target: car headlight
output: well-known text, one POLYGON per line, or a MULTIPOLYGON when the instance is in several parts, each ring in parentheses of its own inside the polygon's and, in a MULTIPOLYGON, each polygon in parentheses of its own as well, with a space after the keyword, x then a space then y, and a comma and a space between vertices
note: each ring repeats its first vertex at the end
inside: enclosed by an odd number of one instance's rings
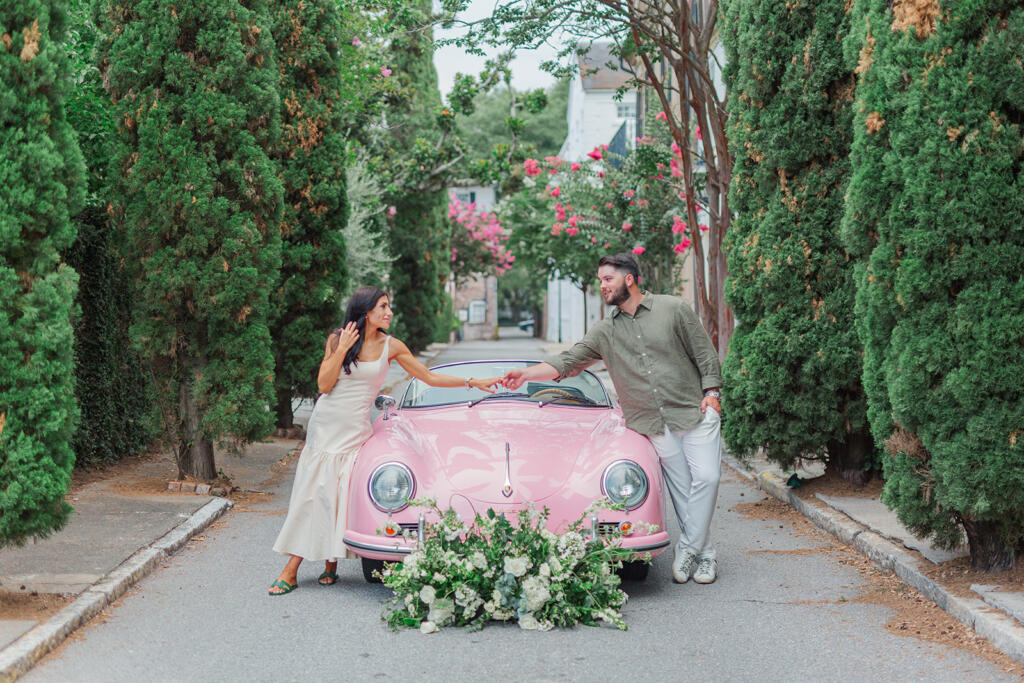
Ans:
POLYGON ((368 490, 371 501, 377 508, 385 512, 394 513, 406 507, 409 499, 413 497, 415 490, 415 480, 409 468, 399 462, 389 462, 378 466, 369 477, 368 490))
POLYGON ((641 467, 633 461, 625 460, 620 460, 611 464, 605 469, 601 483, 602 491, 615 505, 622 505, 629 511, 642 505, 648 495, 649 485, 647 476, 641 467))

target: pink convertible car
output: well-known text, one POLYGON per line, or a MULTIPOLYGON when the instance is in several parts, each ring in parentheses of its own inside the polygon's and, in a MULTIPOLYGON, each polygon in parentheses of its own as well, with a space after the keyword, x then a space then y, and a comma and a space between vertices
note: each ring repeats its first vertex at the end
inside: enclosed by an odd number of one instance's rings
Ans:
MULTIPOLYGON (((466 521, 492 507, 496 512, 515 513, 529 503, 550 509, 549 529, 556 533, 581 516, 595 500, 606 497, 624 509, 601 510, 586 523, 591 534, 606 534, 616 527, 624 532, 619 544, 642 553, 659 554, 669 543, 665 525, 661 469, 649 440, 625 427, 624 419, 597 377, 587 371, 561 381, 530 381, 517 390, 489 394, 476 389, 432 387, 413 379, 400 402, 387 395, 378 396, 376 406, 384 412, 373 425, 373 433, 358 455, 351 478, 345 543, 362 558, 364 576, 370 581, 385 561, 399 561, 406 555, 425 521, 423 510, 408 507, 409 498, 433 497, 441 508, 453 507, 466 521), (651 535, 633 525, 638 520, 658 527, 651 535), (405 529, 413 532, 412 542, 402 537, 405 529)), ((444 373, 461 377, 501 376, 513 368, 528 365, 533 361, 481 361, 439 366, 444 373)), ((650 565, 639 561, 626 564, 623 577, 642 581, 650 565)))

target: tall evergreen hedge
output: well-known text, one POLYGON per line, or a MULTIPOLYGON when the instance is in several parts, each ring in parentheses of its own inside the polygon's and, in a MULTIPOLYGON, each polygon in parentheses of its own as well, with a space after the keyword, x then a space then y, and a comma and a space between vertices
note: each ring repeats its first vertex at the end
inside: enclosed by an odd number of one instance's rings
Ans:
POLYGON ((975 568, 1010 568, 1024 546, 1024 337, 1024 140, 1024 76, 1019 59, 1024 52, 1024 9, 1018 1, 908 3, 856 0, 853 29, 846 45, 847 56, 860 73, 854 119, 853 173, 844 225, 844 239, 857 260, 857 329, 865 347, 864 381, 874 437, 887 443, 885 500, 913 530, 955 544, 965 530, 975 568))
MULTIPOLYGON (((389 244, 393 260, 388 287, 394 294, 395 318, 393 330, 414 352, 423 349, 447 329, 443 319, 446 295, 442 286, 448 274, 447 251, 447 231, 444 226, 446 197, 443 189, 428 189, 412 176, 403 183, 392 184, 385 189, 385 202, 396 208, 389 225, 389 244)), ((392 153, 407 158, 426 156, 424 169, 432 162, 427 153, 433 145, 425 139, 427 135, 436 135, 435 113, 441 104, 436 71, 433 62, 433 45, 432 32, 428 25, 396 34, 389 48, 393 71, 406 94, 403 108, 393 107, 388 111, 392 153)), ((431 14, 431 0, 414 0, 409 10, 425 17, 431 14)))
POLYGON ((65 254, 66 261, 79 273, 78 304, 82 312, 75 329, 74 361, 76 380, 76 397, 82 413, 73 441, 76 467, 110 463, 143 450, 153 436, 150 397, 151 381, 129 339, 132 285, 129 271, 121 257, 120 236, 109 224, 104 193, 108 148, 115 131, 110 102, 104 91, 92 55, 96 34, 87 0, 71 0, 69 7, 70 38, 67 50, 76 87, 69 93, 66 105, 67 119, 75 130, 86 162, 87 189, 85 207, 74 219, 77 237, 65 254))
POLYGON ((280 229, 282 240, 282 260, 280 276, 272 295, 274 306, 271 333, 274 342, 275 364, 275 412, 278 427, 291 427, 293 396, 316 397, 316 375, 326 334, 341 322, 339 300, 347 286, 346 248, 343 233, 348 213, 346 191, 346 142, 343 131, 343 107, 340 78, 344 29, 336 0, 309 0, 299 3, 276 0, 272 4, 274 33, 280 77, 282 134, 274 155, 280 164, 284 195, 280 229))
POLYGON ((268 152, 276 143, 280 128, 277 68, 268 9, 263 0, 101 0, 97 11, 100 63, 104 83, 115 104, 119 138, 111 158, 111 214, 125 232, 137 279, 133 340, 148 361, 158 382, 158 402, 177 455, 180 473, 205 478, 216 476, 213 441, 240 444, 266 435, 272 428, 274 362, 268 325, 270 292, 280 267, 280 223, 281 183, 268 152))
POLYGON ((64 501, 74 462, 71 440, 78 415, 74 394, 74 375, 72 362, 74 301, 77 287, 77 273, 61 261, 60 254, 76 237, 71 217, 83 205, 83 161, 72 130, 65 117, 64 102, 71 85, 64 43, 67 31, 65 2, 22 0, 0 4, 0 547, 46 535, 64 524, 71 509, 64 501))
POLYGON ((860 344, 853 326, 853 273, 839 234, 848 179, 854 73, 844 62, 840 37, 850 30, 845 1, 770 3, 729 0, 723 2, 723 38, 727 52, 726 80, 729 88, 730 140, 736 157, 731 204, 737 212, 727 240, 729 279, 725 293, 738 321, 723 367, 724 403, 728 417, 722 429, 731 450, 750 453, 760 448, 773 460, 790 467, 798 458, 823 459, 850 481, 861 483, 869 476, 874 457, 860 378, 860 344))

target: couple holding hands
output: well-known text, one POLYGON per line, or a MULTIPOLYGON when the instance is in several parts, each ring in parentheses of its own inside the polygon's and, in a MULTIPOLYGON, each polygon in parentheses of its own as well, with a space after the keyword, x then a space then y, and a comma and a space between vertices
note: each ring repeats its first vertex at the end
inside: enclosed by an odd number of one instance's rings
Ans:
POLYGON ((433 372, 416 359, 404 343, 386 334, 393 314, 386 293, 375 287, 360 287, 351 297, 342 328, 329 336, 318 376, 320 394, 308 424, 306 441, 298 463, 286 519, 273 549, 289 557, 284 569, 268 591, 270 595, 285 595, 297 587, 297 571, 303 559, 326 561, 318 583, 329 586, 337 581, 337 559, 353 556, 343 543, 350 472, 359 449, 371 434, 370 408, 383 383, 390 362, 394 360, 413 377, 435 387, 471 387, 490 392, 499 384, 515 391, 527 380, 552 380, 574 375, 598 360, 604 361, 618 395, 627 427, 647 436, 656 450, 681 529, 672 568, 675 582, 712 583, 717 576, 717 560, 710 538, 710 525, 717 495, 721 459, 720 400, 721 373, 717 353, 694 311, 674 297, 640 291, 638 265, 630 254, 605 255, 597 264, 602 299, 617 308, 567 351, 544 362, 494 378, 468 380, 433 372))

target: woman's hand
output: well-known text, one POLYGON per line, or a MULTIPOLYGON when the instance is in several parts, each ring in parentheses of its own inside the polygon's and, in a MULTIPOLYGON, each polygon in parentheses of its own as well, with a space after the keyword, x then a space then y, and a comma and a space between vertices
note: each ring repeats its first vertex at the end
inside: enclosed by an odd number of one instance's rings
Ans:
POLYGON ((333 355, 340 348, 343 355, 355 344, 359 337, 359 333, 355 321, 349 323, 337 333, 337 336, 332 334, 332 344, 331 351, 333 355))
POLYGON ((502 382, 504 378, 502 377, 493 377, 486 379, 471 379, 469 383, 471 387, 476 388, 489 393, 495 393, 493 386, 502 382))

